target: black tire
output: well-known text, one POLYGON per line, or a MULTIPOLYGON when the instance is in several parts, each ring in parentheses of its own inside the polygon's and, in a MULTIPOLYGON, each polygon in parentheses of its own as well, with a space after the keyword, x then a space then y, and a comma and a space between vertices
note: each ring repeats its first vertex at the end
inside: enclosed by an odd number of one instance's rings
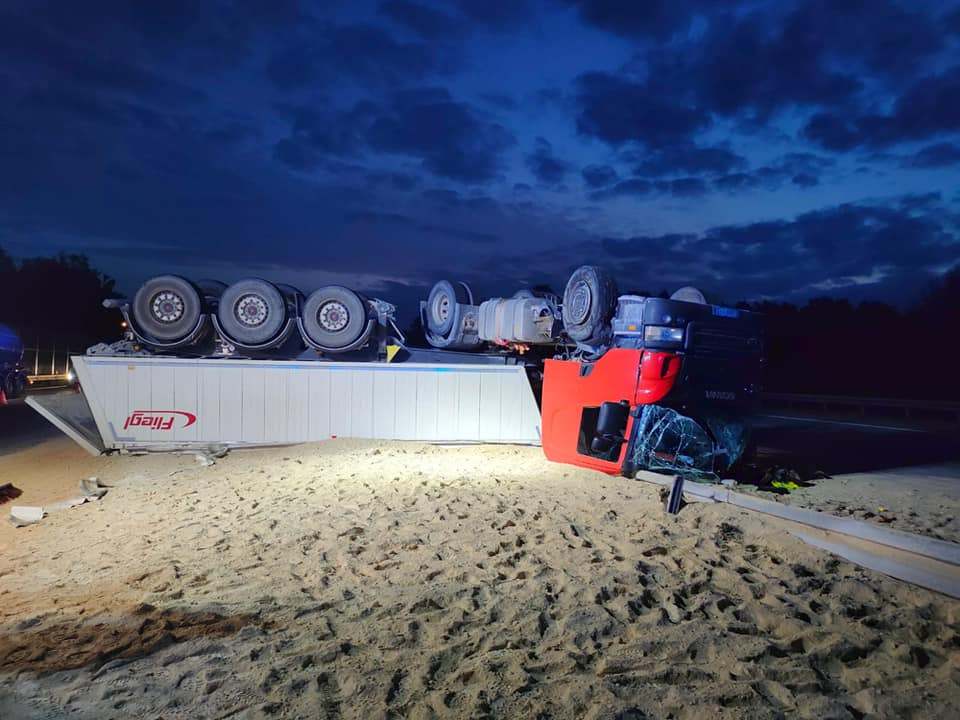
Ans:
POLYGON ((305 335, 314 344, 331 351, 345 350, 365 341, 372 329, 369 322, 367 305, 362 296, 350 289, 342 286, 333 285, 320 288, 312 293, 304 304, 301 318, 305 335))
POLYGON ((205 300, 218 300, 227 288, 227 284, 217 280, 211 279, 200 279, 193 282, 202 294, 205 300))
POLYGON ((451 329, 454 321, 455 305, 458 301, 456 291, 452 283, 446 280, 441 280, 434 285, 428 297, 426 307, 426 317, 428 329, 435 334, 445 336, 451 329))
POLYGON ((226 289, 220 298, 217 315, 221 328, 228 338, 240 345, 255 346, 266 344, 273 340, 284 328, 287 318, 286 305, 283 295, 271 282, 257 278, 247 278, 234 283, 226 289))
POLYGON ((602 342, 610 333, 610 321, 614 313, 618 294, 616 284, 612 276, 601 268, 594 266, 581 266, 575 270, 568 281, 564 292, 562 314, 564 328, 568 336, 575 341, 591 344, 602 342))
POLYGON ((25 380, 18 372, 14 371, 7 374, 3 379, 3 390, 7 400, 12 400, 21 396, 25 390, 26 384, 25 380))
POLYGON ((158 341, 173 342, 186 338, 195 328, 202 312, 202 304, 200 294, 194 285, 182 277, 171 275, 164 275, 152 278, 142 285, 135 295, 132 308, 133 318, 142 332, 158 341))

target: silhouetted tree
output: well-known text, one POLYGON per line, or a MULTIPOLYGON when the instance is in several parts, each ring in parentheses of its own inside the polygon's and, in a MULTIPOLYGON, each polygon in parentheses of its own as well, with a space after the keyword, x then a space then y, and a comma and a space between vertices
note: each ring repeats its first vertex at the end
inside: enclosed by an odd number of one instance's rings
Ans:
POLYGON ((84 343, 104 339, 115 339, 119 334, 119 315, 114 311, 108 311, 101 305, 104 299, 115 296, 114 280, 91 267, 85 255, 61 254, 55 257, 27 259, 18 264, 11 262, 5 252, 0 252, 0 321, 15 328, 27 343, 38 337, 45 341, 84 343))

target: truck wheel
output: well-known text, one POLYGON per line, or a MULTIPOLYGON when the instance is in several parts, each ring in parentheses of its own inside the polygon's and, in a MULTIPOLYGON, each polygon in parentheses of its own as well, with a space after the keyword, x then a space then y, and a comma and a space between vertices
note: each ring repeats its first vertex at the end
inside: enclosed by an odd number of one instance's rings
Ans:
POLYGON ((671 300, 681 301, 698 304, 707 304, 704 294, 697 288, 690 286, 686 286, 674 292, 670 297, 671 300))
POLYGON ((200 295, 194 285, 182 277, 171 275, 153 277, 142 285, 135 295, 132 310, 133 318, 144 333, 160 341, 176 341, 186 338, 195 327, 200 318, 202 307, 200 295))
POLYGON ((256 278, 248 278, 239 281, 228 287, 221 296, 217 312, 217 316, 223 332, 232 340, 241 345, 254 346, 264 344, 274 339, 283 328, 287 318, 286 305, 282 294, 271 282, 256 278))
POLYGON ((3 388, 5 395, 8 400, 16 399, 24 393, 26 386, 26 379, 20 372, 14 371, 7 374, 3 379, 3 388))
POLYGON ((316 345, 332 351, 342 350, 364 341, 371 331, 368 319, 367 305, 362 297, 351 289, 340 286, 326 286, 315 291, 308 297, 304 305, 302 317, 304 332, 309 340, 316 345))
POLYGON ((610 274, 601 268, 594 266, 581 266, 574 271, 567 283, 563 298, 562 316, 564 328, 568 336, 573 340, 592 344, 603 339, 609 328, 609 324, 614 312, 618 293, 615 282, 610 274))
POLYGON ((448 280, 441 280, 434 285, 428 297, 426 308, 426 318, 429 331, 444 337, 450 330, 454 321, 455 307, 458 301, 454 286, 448 280))

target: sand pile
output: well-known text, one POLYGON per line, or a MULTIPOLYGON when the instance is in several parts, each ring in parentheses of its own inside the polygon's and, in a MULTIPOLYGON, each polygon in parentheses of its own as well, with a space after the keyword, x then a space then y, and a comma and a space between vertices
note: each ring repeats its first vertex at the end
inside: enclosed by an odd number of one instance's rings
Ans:
POLYGON ((693 505, 676 518, 663 515, 656 488, 547 463, 537 448, 485 447, 453 448, 337 441, 319 445, 235 453, 205 468, 189 457, 114 458, 74 466, 113 486, 103 501, 51 516, 38 526, 0 532, 7 549, 0 563, 0 696, 40 717, 106 718, 493 717, 567 718, 712 717, 960 717, 960 603, 864 570, 796 542, 774 524, 723 506, 693 505))

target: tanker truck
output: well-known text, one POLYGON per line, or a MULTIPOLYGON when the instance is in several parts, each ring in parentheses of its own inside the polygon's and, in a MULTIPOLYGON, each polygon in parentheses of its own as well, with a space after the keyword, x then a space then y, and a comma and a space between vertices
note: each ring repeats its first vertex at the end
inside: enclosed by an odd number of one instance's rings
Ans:
POLYGON ((27 376, 22 366, 23 346, 19 336, 10 327, 0 324, 0 387, 7 399, 14 399, 23 394, 28 382, 27 376))
POLYGON ((510 296, 478 300, 467 283, 439 280, 418 307, 428 347, 414 347, 397 327, 395 305, 339 285, 324 286, 308 294, 293 287, 251 277, 229 285, 165 274, 149 279, 132 298, 105 301, 123 315, 127 334, 119 341, 97 345, 71 359, 83 392, 70 397, 83 408, 53 407, 51 398, 31 397, 27 401, 93 453, 292 443, 345 437, 453 442, 502 442, 541 445, 547 459, 627 476, 646 468, 715 481, 743 455, 764 361, 760 318, 752 312, 710 304, 697 289, 686 287, 665 298, 620 294, 612 276, 602 268, 584 265, 572 273, 562 296, 522 289, 510 296))

